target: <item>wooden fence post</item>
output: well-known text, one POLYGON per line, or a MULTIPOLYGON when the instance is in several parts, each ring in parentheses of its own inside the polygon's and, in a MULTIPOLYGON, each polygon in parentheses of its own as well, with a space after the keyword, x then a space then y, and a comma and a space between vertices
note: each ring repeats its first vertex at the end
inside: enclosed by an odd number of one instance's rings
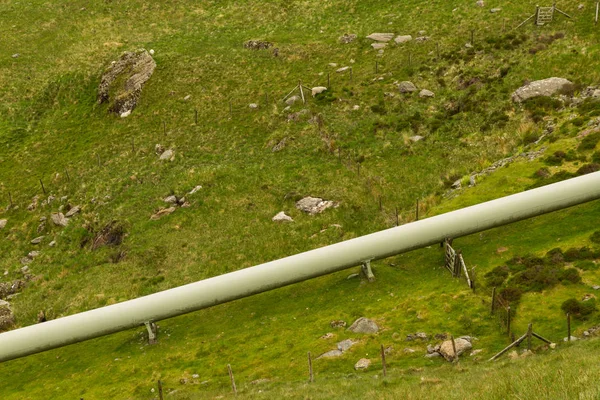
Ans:
POLYGON ((570 313, 567 313, 567 326, 568 334, 567 339, 569 343, 571 340, 571 318, 570 313))
POLYGON ((383 344, 382 343, 381 347, 382 369, 383 367, 383 376, 386 377, 387 371, 385 355, 385 350, 383 344))
POLYGON ((197 126, 198 122, 198 109, 195 109, 195 123, 197 126))
POLYGON ((158 380, 158 387, 159 399, 161 400, 165 399, 163 397, 163 391, 162 384, 160 380, 158 380))
POLYGON ((68 182, 70 182, 70 178, 69 173, 67 168, 65 168, 65 172, 67 179, 68 182))
POLYGON ((511 331, 510 329, 511 321, 511 309, 509 305, 507 308, 507 332, 510 338, 511 331))
POLYGON ((308 355, 308 359, 309 377, 309 382, 314 382, 313 368, 312 365, 311 353, 309 350, 308 355))
POLYGON ((532 330, 532 324, 531 322, 528 326, 527 337, 527 350, 531 350, 531 346, 532 330))
POLYGON ((451 335, 451 339, 453 352, 453 358, 452 362, 457 362, 458 360, 458 353, 457 355, 455 340, 453 335, 451 335))
POLYGON ((8 194, 10 206, 12 209, 13 205, 12 196, 10 191, 9 190, 8 194))
POLYGON ((40 183, 44 194, 46 194, 46 192, 42 179, 39 179, 39 181, 40 183))
POLYGON ((398 209, 399 208, 395 207, 395 214, 396 222, 396 226, 399 226, 399 218, 398 209))
POLYGON ((417 199, 416 202, 416 221, 419 221, 419 199, 417 199))
POLYGON ((492 291, 492 297, 491 310, 491 314, 493 314, 495 310, 496 294, 496 287, 494 287, 492 291))
POLYGON ((166 123, 167 122, 163 121, 163 133, 166 137, 166 123))
POLYGON ((232 369, 230 364, 227 365, 229 375, 231 382, 233 391, 237 396, 237 390, 232 369))
POLYGON ((327 78, 327 88, 330 89, 330 74, 328 71, 327 78))

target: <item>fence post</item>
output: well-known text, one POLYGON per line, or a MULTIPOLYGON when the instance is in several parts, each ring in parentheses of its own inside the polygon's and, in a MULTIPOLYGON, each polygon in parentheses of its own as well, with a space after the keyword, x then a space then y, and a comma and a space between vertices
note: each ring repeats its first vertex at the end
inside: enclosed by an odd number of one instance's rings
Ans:
POLYGON ((510 338, 511 330, 511 313, 511 309, 509 305, 507 308, 507 332, 510 338))
POLYGON ((158 387, 159 399, 161 400, 165 399, 163 397, 163 391, 162 384, 160 380, 158 380, 158 387))
POLYGON ((198 122, 198 110, 196 107, 195 112, 195 123, 197 126, 198 122))
POLYGON ((13 205, 12 196, 10 191, 8 193, 10 206, 12 209, 13 205))
POLYGON ((567 313, 567 326, 568 334, 567 339, 568 337, 568 342, 572 341, 571 340, 571 318, 570 313, 567 313))
POLYGON ((387 371, 385 355, 385 352, 383 344, 382 343, 381 347, 382 369, 383 367, 383 376, 386 377, 387 371))
POLYGON ((457 362, 458 360, 458 355, 456 351, 456 347, 455 340, 453 335, 451 335, 451 339, 453 352, 454 356, 452 362, 457 362))
POLYGON ((70 182, 70 177, 68 171, 67 167, 66 169, 65 167, 65 173, 67 177, 68 182, 70 182))
POLYGON ((330 74, 328 71, 327 76, 327 88, 330 89, 331 89, 330 86, 330 74))
POLYGON ((230 364, 227 365, 229 375, 231 382, 233 391, 237 396, 237 390, 232 369, 230 364))
POLYGON ((311 353, 309 350, 308 355, 308 359, 309 377, 309 382, 314 382, 313 368, 312 365, 311 353))
POLYGON ((44 195, 46 194, 46 191, 42 180, 40 177, 39 181, 41 185, 44 195))
POLYGON ((163 121, 163 133, 166 137, 166 123, 167 122, 163 121))
POLYGON ((419 199, 417 199, 416 202, 416 221, 419 221, 419 199))
POLYGON ((532 330, 532 324, 531 322, 528 326, 527 337, 527 350, 531 350, 531 346, 532 330))
POLYGON ((495 310, 496 294, 496 288, 495 286, 492 290, 492 297, 491 310, 491 314, 493 314, 495 310))
POLYGON ((396 222, 396 226, 399 226, 399 218, 398 209, 399 208, 395 207, 395 212, 396 222))

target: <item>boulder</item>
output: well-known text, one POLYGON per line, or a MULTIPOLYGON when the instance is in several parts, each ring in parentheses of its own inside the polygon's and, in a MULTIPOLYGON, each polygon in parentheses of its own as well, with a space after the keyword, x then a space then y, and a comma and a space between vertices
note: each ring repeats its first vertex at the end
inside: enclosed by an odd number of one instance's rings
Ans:
POLYGON ((69 221, 65 216, 64 214, 60 213, 52 213, 51 215, 51 219, 53 223, 57 226, 67 227, 69 221))
POLYGON ((518 103, 522 102, 529 99, 542 96, 551 96, 559 93, 563 90, 570 87, 573 84, 569 80, 557 77, 554 77, 531 82, 517 89, 512 95, 512 101, 518 103))
MULTIPOLYGON (((442 343, 440 347, 439 352, 447 361, 454 361, 455 356, 451 340, 447 340, 442 343)), ((455 338, 456 355, 460 356, 463 353, 472 349, 472 345, 471 342, 463 338, 455 338)))
POLYGON ((272 218, 272 221, 277 222, 292 222, 294 221, 290 216, 286 215, 284 211, 281 211, 272 218))
POLYGON ((136 106, 142 91, 143 86, 151 77, 156 67, 156 64, 150 53, 144 49, 133 52, 125 52, 118 61, 114 62, 107 68, 102 77, 98 90, 97 100, 99 104, 105 103, 109 103, 109 110, 119 115, 130 113, 136 106))
POLYGON ((311 90, 313 98, 314 97, 319 94, 323 93, 323 92, 327 91, 327 88, 323 86, 316 86, 318 87, 313 87, 311 90))
POLYGON ((398 84, 398 88, 401 94, 402 93, 410 93, 414 92, 418 90, 417 88, 412 82, 408 81, 403 81, 398 84))
POLYGON ((14 324, 14 316, 10 307, 10 304, 6 301, 0 299, 0 331, 5 331, 11 328, 14 324))
POLYGON ((332 207, 336 207, 337 203, 319 198, 309 197, 304 198, 300 200, 296 203, 296 208, 311 215, 313 215, 321 213, 325 210, 332 207))
POLYGON ((405 43, 410 41, 413 39, 411 35, 399 35, 401 36, 397 36, 394 40, 397 44, 405 43))
POLYGON ((338 350, 344 352, 351 348, 356 342, 355 342, 350 339, 347 339, 337 343, 338 350))
POLYGON ((375 41, 382 42, 388 42, 394 38, 394 34, 392 33, 373 33, 369 35, 368 34, 367 38, 375 41))
POLYGON ((369 359, 362 358, 354 365, 355 370, 364 370, 368 368, 370 366, 371 362, 369 359))
POLYGON ((426 89, 422 89, 419 93, 419 97, 424 98, 431 98, 435 97, 435 94, 431 91, 426 89))
POLYGON ((371 334, 378 333, 379 329, 378 325, 373 321, 365 317, 361 317, 354 322, 348 329, 349 330, 355 333, 371 334))

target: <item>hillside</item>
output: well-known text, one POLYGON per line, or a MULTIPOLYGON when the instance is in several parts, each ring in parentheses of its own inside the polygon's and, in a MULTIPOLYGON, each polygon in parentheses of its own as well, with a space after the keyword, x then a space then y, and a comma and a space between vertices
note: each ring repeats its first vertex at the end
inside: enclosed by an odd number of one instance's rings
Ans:
MULTIPOLYGON (((0 180, 0 254, 0 298, 10 301, 16 328, 36 323, 42 310, 48 320, 112 304, 374 232, 414 220, 417 200, 420 219, 600 169, 600 102, 593 94, 600 84, 598 28, 594 23, 595 2, 563 1, 557 6, 573 17, 558 16, 547 26, 514 28, 535 11, 535 1, 478 5, 474 1, 382 2, 365 1, 169 2, 120 1, 52 3, 34 0, 23 4, 0 0, 0 180), (151 50, 156 67, 131 114, 122 118, 97 101, 102 74, 124 51, 151 50), (557 76, 573 82, 553 97, 542 97, 517 104, 510 95, 525 83, 557 76), (339 205, 313 217, 297 209, 296 202, 307 195, 334 201, 339 205), (414 39, 375 50, 367 36, 377 31, 410 36, 414 39), (309 89, 291 105, 282 101, 300 82, 309 89), (281 211, 295 219, 293 223, 275 223, 271 218, 281 211), (244 47, 250 39, 272 44, 267 50, 244 47), (420 91, 402 94, 399 83, 410 80, 420 91), (65 222, 55 223, 52 217, 78 208, 65 222), (327 85, 327 91, 312 97, 310 88, 327 85), (186 198, 177 205, 164 202, 172 195, 186 198), (339 41, 346 34, 357 35, 349 44, 339 41)), ((535 382, 554 382, 547 395, 583 393, 584 383, 558 385, 557 371, 592 382, 594 371, 582 376, 572 362, 597 345, 594 340, 550 349, 535 341, 536 357, 487 365, 484 361, 509 343, 504 324, 490 314, 491 290, 496 286, 513 308, 512 332, 519 337, 532 321, 535 331, 557 343, 567 334, 563 302, 573 298, 587 311, 572 320, 574 336, 600 323, 593 286, 600 285, 599 203, 592 203, 456 240, 478 282, 474 292, 443 269, 443 252, 434 246, 374 263, 376 282, 368 283, 349 270, 161 322, 158 344, 149 346, 142 328, 0 364, 2 398, 157 398, 156 381, 160 379, 171 399, 229 396, 228 364, 232 365, 240 393, 248 397, 323 398, 429 396, 439 383, 466 379, 490 382, 489 398, 501 398, 513 372, 522 364, 535 382), (475 348, 485 350, 479 357, 464 356, 458 367, 423 356, 438 334, 478 337, 475 348), (348 337, 358 342, 340 358, 314 361, 316 382, 307 385, 306 354, 320 355, 348 337), (360 316, 374 319, 382 329, 374 335, 354 334, 329 324, 336 319, 350 324, 360 316), (387 379, 380 377, 379 346, 389 347, 387 379), (360 357, 373 360, 365 372, 353 370, 360 357), (407 335, 427 332, 427 341, 406 341, 407 335)), ((538 387, 523 384, 513 395, 530 398, 538 387)), ((599 396, 592 384, 584 396, 599 396)))

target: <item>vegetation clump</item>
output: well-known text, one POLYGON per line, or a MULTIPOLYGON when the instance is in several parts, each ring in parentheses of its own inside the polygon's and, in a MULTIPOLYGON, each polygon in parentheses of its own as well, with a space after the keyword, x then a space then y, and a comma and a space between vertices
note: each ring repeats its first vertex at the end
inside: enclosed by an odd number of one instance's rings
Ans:
POLYGON ((561 308, 562 311, 571 315, 579 320, 587 320, 592 313, 597 310, 596 305, 595 299, 592 298, 586 301, 579 301, 573 298, 571 298, 562 303, 561 308))

